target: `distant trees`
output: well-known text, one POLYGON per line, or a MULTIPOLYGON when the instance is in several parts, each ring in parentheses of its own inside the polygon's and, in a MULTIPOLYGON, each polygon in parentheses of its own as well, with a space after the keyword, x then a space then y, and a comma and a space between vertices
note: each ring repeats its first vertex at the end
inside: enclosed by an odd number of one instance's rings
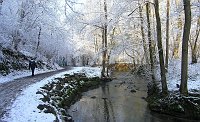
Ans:
POLYGON ((191 49, 191 55, 188 57, 192 59, 192 63, 197 63, 199 55, 199 37, 200 29, 199 8, 199 0, 193 0, 191 4, 189 0, 165 0, 161 1, 157 0, 110 0, 109 2, 106 0, 86 0, 86 3, 71 2, 70 0, 44 0, 40 1, 32 0, 0 0, 0 44, 5 45, 19 51, 27 51, 39 57, 42 54, 49 58, 63 57, 74 65, 80 64, 84 65, 93 64, 102 64, 102 76, 106 76, 109 74, 106 70, 109 63, 115 63, 115 61, 124 61, 131 62, 134 64, 150 64, 150 68, 152 75, 152 79, 155 79, 154 70, 159 62, 161 75, 162 89, 164 94, 167 94, 166 73, 170 59, 180 59, 179 55, 181 47, 180 46, 182 39, 182 67, 181 88, 180 90, 182 94, 187 94, 186 87, 187 80, 188 50, 189 45, 191 49), (191 28, 193 33, 188 33, 191 22, 194 23, 191 28), (185 22, 183 15, 183 4, 184 2, 185 22), (195 7, 189 8, 190 4, 195 7), (154 16, 157 18, 155 22, 154 16), (1 37, 3 33, 5 37, 1 37), (165 43, 165 47, 161 45, 165 43), (154 49, 156 45, 158 48, 154 49), (183 23, 184 25, 184 32, 183 29, 183 23), (192 11, 192 17, 190 14, 192 11), (190 43, 188 44, 188 39, 190 43))
POLYGON ((70 53, 73 48, 72 42, 69 31, 69 22, 64 20, 63 16, 65 12, 63 7, 60 3, 65 2, 65 0, 45 0, 41 1, 33 0, 0 0, 0 33, 2 33, 0 36, 0 44, 8 48, 12 48, 14 50, 29 54, 29 56, 36 56, 39 60, 44 59, 48 57, 52 62, 57 57, 62 56, 60 57, 66 56, 65 52, 70 53), (48 56, 52 54, 54 56, 48 56))

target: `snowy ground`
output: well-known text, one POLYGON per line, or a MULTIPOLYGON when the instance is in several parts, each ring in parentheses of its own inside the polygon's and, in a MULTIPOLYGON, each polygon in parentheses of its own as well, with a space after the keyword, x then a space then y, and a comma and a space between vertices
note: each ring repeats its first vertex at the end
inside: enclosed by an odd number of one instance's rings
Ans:
MULTIPOLYGON (((169 66, 168 72, 167 75, 167 79, 168 87, 169 91, 175 91, 179 90, 179 87, 178 89, 177 84, 180 85, 181 77, 181 61, 179 60, 172 60, 174 61, 170 61, 169 66)), ((196 63, 198 64, 189 64, 188 69, 188 90, 191 92, 199 92, 200 90, 200 63, 196 63)), ((156 73, 157 75, 155 76, 160 76, 159 71, 160 71, 158 67, 157 69, 157 73, 156 73)), ((158 79, 160 79, 160 77, 155 78, 158 79)))
MULTIPOLYGON (((24 77, 32 75, 31 74, 31 70, 24 70, 22 71, 16 71, 9 74, 5 76, 0 75, 0 83, 6 83, 4 82, 14 81, 12 80, 20 78, 24 77)), ((36 67, 35 74, 41 74, 42 73, 54 71, 55 70, 41 69, 37 69, 36 67)), ((61 69, 63 68, 58 68, 61 69)))
POLYGON ((40 94, 36 94, 36 93, 41 86, 43 86, 48 83, 53 81, 55 78, 64 76, 64 74, 71 74, 80 72, 81 73, 85 73, 87 77, 96 77, 96 76, 100 77, 101 73, 101 69, 99 68, 80 67, 76 67, 71 70, 60 73, 52 76, 34 84, 25 89, 21 94, 14 102, 12 106, 10 107, 10 111, 8 112, 8 116, 4 116, 2 121, 11 122, 52 122, 54 119, 55 121, 55 116, 52 114, 46 114, 41 112, 37 107, 39 104, 43 104, 41 103, 43 102, 38 99, 42 97, 40 94))

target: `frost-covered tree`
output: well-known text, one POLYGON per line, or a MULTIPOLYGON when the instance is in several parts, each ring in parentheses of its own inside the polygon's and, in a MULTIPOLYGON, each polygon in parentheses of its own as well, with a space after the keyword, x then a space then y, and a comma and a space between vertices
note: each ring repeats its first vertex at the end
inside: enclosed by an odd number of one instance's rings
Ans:
POLYGON ((64 17, 66 8, 64 7, 65 0, 42 0, 44 1, 36 0, 7 0, 2 2, 1 7, 0 24, 1 28, 0 30, 1 34, 0 36, 1 40, 0 43, 3 47, 10 48, 17 51, 21 52, 27 55, 27 56, 36 57, 40 60, 48 61, 53 62, 53 60, 60 56, 65 57, 67 52, 69 54, 73 48, 71 37, 69 31, 69 22, 64 21, 64 17))

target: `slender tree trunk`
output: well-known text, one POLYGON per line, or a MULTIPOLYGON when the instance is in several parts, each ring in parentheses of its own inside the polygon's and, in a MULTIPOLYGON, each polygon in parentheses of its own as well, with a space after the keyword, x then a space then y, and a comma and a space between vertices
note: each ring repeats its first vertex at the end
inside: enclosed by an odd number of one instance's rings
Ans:
POLYGON ((102 72, 101 73, 102 77, 105 77, 106 68, 107 54, 107 2, 108 1, 104 0, 104 19, 103 32, 102 36, 103 40, 102 38, 103 43, 102 41, 103 49, 103 54, 102 65, 103 69, 102 67, 102 72))
POLYGON ((167 0, 167 15, 166 28, 166 53, 165 62, 165 66, 167 70, 165 71, 168 71, 168 66, 169 52, 169 16, 170 4, 170 0, 167 0))
POLYGON ((40 43, 41 31, 41 27, 39 27, 38 40, 36 48, 36 52, 35 56, 37 57, 37 53, 39 48, 40 43))
MULTIPOLYGON (((173 56, 175 59, 179 59, 179 49, 181 40, 182 30, 182 23, 181 14, 179 14, 178 21, 177 22, 177 26, 178 30, 175 41, 174 41, 173 56)), ((176 8, 178 9, 180 5, 180 0, 175 0, 176 8)))
POLYGON ((152 76, 151 74, 153 82, 155 80, 154 71, 154 65, 153 50, 153 46, 151 36, 151 32, 150 17, 149 16, 150 12, 149 7, 149 3, 146 3, 146 12, 147 20, 148 34, 149 49, 150 61, 151 70, 152 76))
MULTIPOLYGON (((111 70, 111 68, 109 68, 108 67, 110 67, 110 64, 109 64, 112 51, 112 47, 108 52, 107 57, 107 62, 108 62, 107 69, 107 76, 109 76, 109 70, 111 70)), ((114 44, 114 37, 116 28, 114 27, 112 31, 111 40, 110 38, 110 43, 113 48, 114 44)))
POLYGON ((192 58, 192 63, 197 63, 197 44, 200 31, 200 16, 199 19, 197 21, 197 29, 196 30, 195 41, 193 45, 191 41, 192 58))
POLYGON ((141 24, 141 32, 143 44, 144 55, 145 57, 146 63, 149 64, 149 60, 148 56, 146 43, 145 39, 144 28, 144 22, 143 18, 142 9, 143 9, 140 3, 139 2, 138 0, 139 10, 139 12, 141 24))
POLYGON ((181 15, 179 15, 178 22, 178 31, 175 42, 174 43, 173 56, 176 60, 177 59, 179 58, 179 48, 181 40, 182 28, 182 24, 181 15))
POLYGON ((181 73, 181 78, 180 93, 183 95, 188 95, 187 80, 188 82, 188 43, 190 34, 191 24, 191 11, 190 0, 183 0, 184 5, 185 19, 184 30, 183 34, 182 49, 182 56, 181 73))
POLYGON ((159 5, 158 0, 154 0, 155 2, 155 11, 156 19, 157 27, 156 25, 157 31, 157 39, 158 45, 157 43, 158 48, 159 56, 160 67, 161 75, 162 91, 163 95, 167 95, 168 93, 168 91, 166 79, 165 69, 164 60, 162 45, 161 29, 161 25, 159 11, 159 5))
MULTIPOLYGON (((105 50, 104 54, 105 52, 105 58, 106 66, 105 69, 106 67, 106 72, 108 72, 107 69, 108 71, 107 65, 108 67, 108 56, 107 43, 107 24, 105 24, 105 37, 104 35, 105 41, 105 50)), ((108 77, 108 74, 107 75, 108 77)))
POLYGON ((102 47, 103 51, 102 56, 102 69, 101 76, 104 77, 105 77, 105 71, 106 65, 105 67, 106 63, 106 57, 105 44, 105 40, 104 35, 105 37, 104 33, 105 33, 103 28, 102 33, 102 47))
POLYGON ((94 40, 95 52, 96 54, 98 51, 98 41, 96 35, 94 35, 94 40))
POLYGON ((110 64, 109 63, 110 58, 111 54, 111 49, 109 53, 107 56, 108 63, 107 66, 107 70, 106 73, 108 77, 109 75, 109 68, 108 68, 110 64))
MULTIPOLYGON (((94 38, 94 45, 95 49, 94 47, 94 51, 96 54, 99 50, 99 47, 97 35, 95 33, 94 38)), ((99 58, 98 58, 94 61, 94 65, 98 65, 97 64, 99 65, 99 58)), ((102 37, 102 39, 103 39, 103 38, 102 37)), ((102 42, 103 42, 103 41, 102 40, 102 42)))

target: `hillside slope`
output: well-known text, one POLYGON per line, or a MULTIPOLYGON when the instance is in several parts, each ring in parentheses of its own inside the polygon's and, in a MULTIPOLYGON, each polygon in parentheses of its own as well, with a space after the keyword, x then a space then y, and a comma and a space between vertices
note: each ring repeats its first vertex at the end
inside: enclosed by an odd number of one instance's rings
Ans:
MULTIPOLYGON (((12 72, 23 70, 26 70, 30 67, 27 66, 29 66, 29 62, 33 57, 26 55, 21 52, 12 50, 13 49, 3 48, 5 47, 0 47, 0 75, 2 75, 4 76, 12 72)), ((45 61, 40 59, 36 59, 37 67, 40 69, 57 69, 59 67, 56 63, 52 62, 47 63, 46 60, 45 61)), ((46 58, 44 56, 43 59, 45 59, 46 58)))

